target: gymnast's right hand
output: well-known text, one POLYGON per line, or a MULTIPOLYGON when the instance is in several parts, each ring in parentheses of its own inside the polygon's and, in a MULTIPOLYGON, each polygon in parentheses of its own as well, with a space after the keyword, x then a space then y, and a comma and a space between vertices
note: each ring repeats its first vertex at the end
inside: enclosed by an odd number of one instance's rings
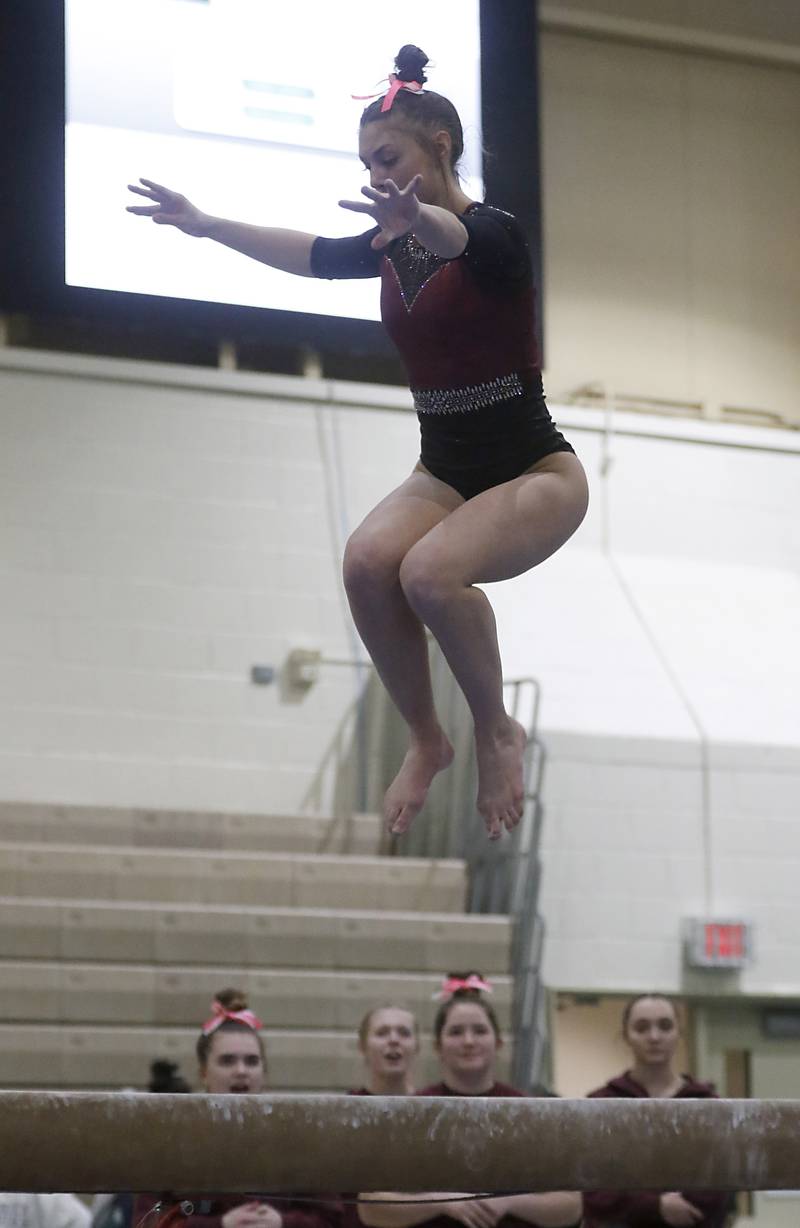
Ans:
POLYGON ((144 186, 129 184, 129 190, 136 194, 145 197, 151 204, 127 206, 127 211, 137 215, 149 217, 157 224, 173 226, 185 233, 194 237, 206 237, 211 218, 198 209, 182 195, 145 178, 140 178, 139 183, 144 186))

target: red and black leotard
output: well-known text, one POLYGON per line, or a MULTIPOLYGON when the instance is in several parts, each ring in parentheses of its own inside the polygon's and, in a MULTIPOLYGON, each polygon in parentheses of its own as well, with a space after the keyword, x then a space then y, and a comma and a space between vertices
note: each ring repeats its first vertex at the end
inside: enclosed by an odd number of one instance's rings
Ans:
POLYGON ((421 461, 432 474, 451 485, 466 499, 517 476, 546 455, 558 451, 574 451, 555 426, 545 405, 535 330, 534 288, 528 248, 522 229, 511 215, 490 206, 474 202, 460 218, 469 234, 464 254, 451 260, 433 255, 408 234, 377 252, 369 246, 379 227, 347 239, 316 238, 310 255, 313 275, 324 278, 381 277, 381 315, 407 369, 421 430, 421 461))

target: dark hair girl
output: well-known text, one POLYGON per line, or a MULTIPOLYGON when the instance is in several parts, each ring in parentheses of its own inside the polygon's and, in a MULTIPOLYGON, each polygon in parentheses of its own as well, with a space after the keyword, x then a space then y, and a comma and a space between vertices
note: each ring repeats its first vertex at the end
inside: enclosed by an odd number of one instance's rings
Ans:
POLYGON ((212 1004, 212 1014, 202 1027, 196 1046, 200 1074, 205 1090, 216 1093, 225 1092, 257 1092, 261 1090, 266 1076, 266 1055, 260 1034, 261 1022, 249 1008, 246 995, 241 990, 230 988, 219 991, 212 1004))
MULTIPOLYGON (((260 1034, 262 1023, 250 1008, 244 991, 227 987, 217 993, 212 1003, 211 1015, 202 1026, 196 1045, 200 1075, 205 1091, 210 1094, 254 1094, 263 1091, 266 1067, 264 1046, 260 1034)), ((269 1195, 260 1195, 225 1194, 212 1195, 183 1195, 181 1199, 195 1207, 191 1215, 177 1217, 182 1228, 341 1228, 341 1204, 335 1199, 311 1203, 294 1196, 270 1202, 269 1195)), ((133 1223, 140 1225, 160 1200, 151 1195, 140 1195, 136 1202, 133 1223)))

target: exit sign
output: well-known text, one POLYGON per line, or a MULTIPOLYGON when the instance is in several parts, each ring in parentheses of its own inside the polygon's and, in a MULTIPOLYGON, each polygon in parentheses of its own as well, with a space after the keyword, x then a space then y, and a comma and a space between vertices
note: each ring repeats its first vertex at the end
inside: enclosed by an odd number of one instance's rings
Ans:
POLYGON ((743 920, 692 918, 686 924, 686 953, 687 961, 691 967, 732 969, 744 967, 750 961, 752 949, 752 926, 743 920))

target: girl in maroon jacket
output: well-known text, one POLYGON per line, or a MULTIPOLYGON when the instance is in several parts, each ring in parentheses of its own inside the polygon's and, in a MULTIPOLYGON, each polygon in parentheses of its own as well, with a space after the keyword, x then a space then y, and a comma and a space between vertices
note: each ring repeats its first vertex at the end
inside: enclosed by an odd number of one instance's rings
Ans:
MULTIPOLYGON (((266 1056, 260 1033, 261 1022, 248 1007, 246 996, 238 989, 225 989, 217 995, 212 1005, 212 1015, 203 1026, 196 1048, 200 1075, 205 1091, 212 1094, 254 1094, 265 1090, 266 1056)), ((170 1203, 169 1228, 341 1228, 341 1204, 335 1198, 311 1204, 299 1197, 283 1198, 272 1203, 268 1196, 232 1194, 193 1196, 184 1192, 176 1193, 181 1202, 192 1206, 191 1214, 183 1215, 170 1203)), ((149 1216, 161 1200, 149 1195, 139 1195, 135 1208, 133 1222, 136 1227, 147 1217, 143 1228, 157 1228, 161 1217, 149 1216)))
MULTIPOLYGON (((497 1057, 503 1042, 498 1020, 490 1001, 491 987, 479 972, 450 973, 443 983, 442 1000, 434 1022, 434 1037, 443 1076, 442 1081, 421 1089, 417 1094, 427 1096, 469 1096, 522 1097, 524 1093, 496 1078, 497 1057)), ((579 1194, 554 1192, 519 1194, 476 1200, 459 1193, 425 1193, 417 1195, 369 1194, 370 1203, 360 1202, 358 1209, 361 1222, 371 1228, 412 1228, 423 1224, 428 1228, 455 1228, 456 1221, 466 1228, 495 1228, 502 1220, 505 1228, 567 1228, 578 1223, 581 1217, 581 1203, 579 1194), (430 1199, 451 1200, 432 1205, 424 1205, 430 1199), (406 1205, 393 1205, 391 1201, 403 1197, 406 1205)))
POLYGON ((374 226, 362 234, 341 239, 276 228, 252 226, 204 214, 182 196, 145 178, 130 189, 150 201, 128 209, 197 237, 206 237, 287 273, 324 278, 381 278, 381 317, 406 366, 420 426, 421 456, 410 475, 377 505, 347 543, 343 574, 354 620, 380 676, 410 730, 409 750, 385 798, 385 818, 392 833, 405 832, 423 805, 433 777, 451 763, 454 751, 434 708, 425 627, 439 643, 473 713, 478 771, 478 805, 491 839, 516 826, 522 814, 525 730, 504 707, 501 666, 494 615, 481 585, 515 577, 548 559, 576 530, 586 514, 589 490, 581 463, 554 424, 545 403, 535 323, 536 290, 524 230, 510 214, 467 196, 456 171, 463 149, 462 121, 450 100, 423 87, 428 56, 408 44, 399 51, 387 94, 364 109, 358 151, 371 180, 363 201, 339 203, 369 216, 374 226))
MULTIPOLYGON (((696 1081, 690 1075, 677 1072, 675 1058, 680 1033, 679 1020, 675 1006, 669 999, 657 994, 646 994, 630 1000, 624 1009, 622 1023, 624 1038, 634 1056, 631 1069, 589 1094, 593 1097, 709 1098, 716 1095, 712 1085, 696 1081)), ((728 1193, 691 1191, 685 1195, 677 1191, 663 1192, 592 1191, 584 1195, 587 1228, 606 1228, 610 1222, 616 1228, 688 1228, 698 1225, 708 1228, 720 1228, 731 1207, 731 1197, 728 1193)))
MULTIPOLYGON (((407 1007, 386 1003, 372 1008, 363 1016, 358 1029, 358 1044, 366 1069, 366 1084, 349 1091, 351 1095, 405 1096, 415 1094, 413 1064, 419 1052, 419 1026, 415 1015, 407 1007)), ((361 1228, 355 1193, 348 1192, 342 1195, 343 1207, 342 1228, 361 1228)))

